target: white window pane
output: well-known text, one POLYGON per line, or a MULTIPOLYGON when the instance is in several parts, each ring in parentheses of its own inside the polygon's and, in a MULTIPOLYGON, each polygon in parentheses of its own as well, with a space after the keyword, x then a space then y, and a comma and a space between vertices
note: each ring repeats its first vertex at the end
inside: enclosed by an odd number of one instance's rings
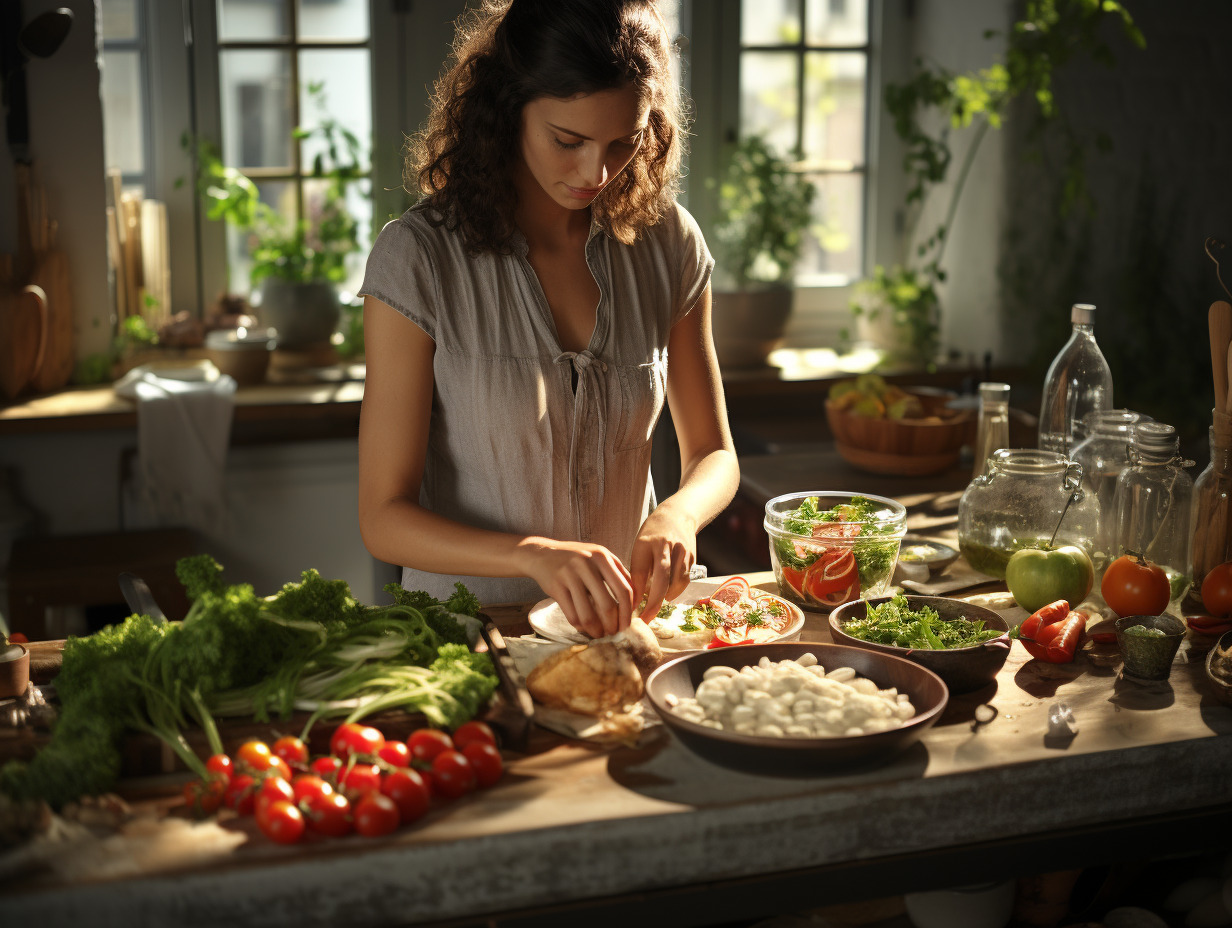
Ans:
POLYGON ((143 83, 141 79, 140 57, 137 51, 104 51, 101 84, 104 118, 104 140, 107 169, 120 169, 124 174, 138 174, 144 172, 144 154, 143 83))
POLYGON ((844 283, 861 275, 861 245, 863 233, 864 174, 807 175, 818 188, 813 210, 814 221, 809 231, 797 275, 797 285, 831 285, 844 283))
MULTIPOLYGON (((353 50, 324 50, 304 51, 300 53, 300 100, 301 126, 306 129, 317 127, 323 118, 335 120, 340 127, 352 133, 359 142, 359 162, 361 171, 368 171, 371 155, 372 121, 370 70, 370 53, 365 49, 353 50), (321 93, 314 96, 310 91, 315 84, 321 86, 321 93), (325 109, 323 114, 317 101, 323 101, 325 109)), ((324 152, 326 143, 317 134, 304 140, 301 152, 304 173, 310 173, 315 158, 324 152)), ((337 143, 343 145, 337 155, 346 162, 350 159, 341 137, 337 143)), ((326 169, 331 165, 326 154, 326 169)))
POLYGON ((794 44, 800 41, 800 0, 763 0, 759 3, 746 0, 741 5, 741 45, 769 45, 794 44))
POLYGON ((290 52, 224 50, 221 54, 220 73, 224 160, 227 165, 241 168, 268 167, 290 169, 292 165, 290 52))
POLYGON ((863 165, 865 148, 865 112, 866 58, 862 53, 810 53, 805 56, 804 156, 806 160, 842 161, 857 166, 863 165))
POLYGON ((867 0, 807 0, 806 11, 806 42, 816 45, 862 45, 867 43, 867 23, 868 19, 867 0))
POLYGON ((103 0, 101 5, 100 22, 101 37, 104 41, 123 40, 135 40, 138 35, 138 7, 137 0, 103 0))
POLYGON ((740 90, 740 133, 742 137, 757 134, 763 134, 767 141, 780 155, 794 159, 798 142, 796 124, 797 110, 798 56, 794 53, 748 52, 741 55, 740 90))
POLYGON ((370 31, 368 0, 297 0, 297 24, 300 38, 346 40, 368 40, 370 31))
POLYGON ((218 0, 218 29, 220 41, 268 40, 289 38, 289 20, 288 13, 290 0, 218 0))

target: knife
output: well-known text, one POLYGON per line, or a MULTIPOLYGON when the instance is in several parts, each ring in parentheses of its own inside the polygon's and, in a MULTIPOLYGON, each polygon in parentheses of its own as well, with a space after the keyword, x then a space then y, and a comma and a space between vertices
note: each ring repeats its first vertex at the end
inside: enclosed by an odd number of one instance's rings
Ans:
POLYGON ((480 632, 498 675, 500 690, 507 708, 500 718, 491 720, 499 725, 505 738, 505 745, 519 751, 525 748, 534 716, 533 700, 524 685, 498 628, 486 614, 480 611, 479 616, 483 623, 480 632))
POLYGON ((147 615, 157 624, 165 623, 168 619, 156 602, 148 585, 143 579, 129 572, 121 572, 118 576, 119 584, 126 603, 134 613, 147 615))

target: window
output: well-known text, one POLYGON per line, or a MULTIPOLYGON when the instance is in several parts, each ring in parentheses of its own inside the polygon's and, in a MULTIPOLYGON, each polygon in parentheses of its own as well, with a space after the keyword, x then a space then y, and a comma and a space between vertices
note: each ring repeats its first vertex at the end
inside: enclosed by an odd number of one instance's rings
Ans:
POLYGON ((101 90, 106 115, 104 147, 108 169, 120 171, 123 186, 143 191, 147 185, 149 126, 149 110, 146 95, 146 74, 147 64, 144 8, 144 0, 108 0, 102 6, 100 28, 103 60, 101 90))
POLYGON ((817 187, 814 221, 796 276, 797 287, 845 285, 862 274, 867 153, 866 148, 869 13, 867 0, 745 0, 741 3, 739 69, 739 136, 760 134, 817 187))

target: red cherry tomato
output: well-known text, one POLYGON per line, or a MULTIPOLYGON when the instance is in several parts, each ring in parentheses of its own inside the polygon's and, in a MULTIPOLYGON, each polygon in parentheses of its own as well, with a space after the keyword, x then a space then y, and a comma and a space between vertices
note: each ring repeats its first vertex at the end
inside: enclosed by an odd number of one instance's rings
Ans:
POLYGON ((383 778, 381 792, 392 800, 397 805, 402 823, 408 824, 425 815, 430 806, 431 792, 427 782, 417 769, 409 768, 396 770, 383 778))
POLYGON ((373 791, 379 791, 381 783, 381 776, 379 767, 375 764, 357 763, 351 767, 350 771, 344 769, 341 775, 340 786, 348 794, 357 796, 373 791))
POLYGON ((418 729, 412 733, 407 742, 412 758, 418 761, 433 761, 440 753, 453 749, 453 742, 448 734, 437 729, 418 729))
POLYGON ((338 776, 345 765, 339 758, 331 756, 322 756, 312 761, 309 767, 311 772, 333 785, 337 785, 338 776))
POLYGON ((212 776, 207 779, 194 781, 185 785, 183 795, 191 815, 196 818, 203 818, 216 813, 222 804, 227 785, 227 781, 220 776, 212 776))
POLYGON ((1101 592, 1106 603, 1118 616, 1141 615, 1155 616, 1163 613, 1171 598, 1171 588, 1166 572, 1159 566, 1137 555, 1124 555, 1114 560, 1106 569, 1101 584, 1101 592))
POLYGON ((485 721, 473 720, 462 724, 453 733, 452 738, 455 748, 463 752, 466 746, 474 742, 481 742, 496 746, 498 741, 492 729, 485 721))
POLYGON ((464 754, 454 750, 447 750, 437 755, 432 762, 431 775, 433 793, 448 799, 456 799, 474 790, 477 784, 475 771, 464 754))
POLYGON ((477 783, 480 788, 487 788, 493 786, 501 777, 503 773, 503 762, 500 752, 494 745, 479 741, 469 743, 462 749, 462 753, 473 768, 477 783))
POLYGON ((279 800, 269 804, 263 815, 258 817, 258 827, 269 839, 282 844, 293 844, 300 840, 305 830, 305 820, 299 809, 290 802, 279 800))
POLYGON ((411 756, 409 748, 405 742, 389 740, 385 744, 378 753, 378 757, 389 765, 396 767, 406 767, 410 766, 411 756))
POLYGON ((275 755, 271 755, 269 765, 264 773, 269 776, 271 770, 275 776, 276 775, 284 779, 291 779, 292 775, 292 769, 285 760, 275 755))
POLYGON ((259 825, 268 808, 272 803, 282 801, 294 803, 296 798, 292 785, 285 779, 275 776, 268 776, 261 780, 256 792, 253 809, 259 825))
POLYGON ((375 728, 354 723, 342 723, 333 733, 330 743, 331 753, 345 760, 353 754, 368 755, 376 755, 385 742, 384 735, 375 728))
POLYGON ((229 781, 224 794, 224 804, 242 816, 252 814, 254 810, 257 790, 257 780, 249 774, 238 774, 229 781))
POLYGON ((9 643, 14 643, 29 644, 29 639, 25 634, 20 632, 13 632, 8 637, 9 643))
POLYGON ((1211 569, 1203 580, 1201 588, 1201 595, 1204 606, 1212 616, 1219 617, 1229 616, 1232 612, 1232 562, 1225 562, 1211 569))
POLYGON ((255 774, 262 773, 270 768, 273 755, 268 745, 264 741, 252 740, 242 744, 235 754, 235 764, 240 769, 255 774))
POLYGON ((354 824, 356 832, 365 837, 377 837, 389 834, 396 830, 400 823, 400 812, 396 803, 389 797, 377 792, 367 793, 354 807, 354 824))
POLYGON ((233 760, 226 754, 216 754, 209 757, 205 764, 207 771, 212 774, 216 774, 224 777, 229 781, 235 773, 233 760))
POLYGON ((334 786, 317 776, 308 774, 295 777, 291 784, 296 802, 301 802, 309 798, 327 796, 335 793, 334 786))
POLYGON ((272 753, 288 764, 293 766, 307 764, 309 756, 308 746, 299 738, 294 736, 284 736, 277 739, 272 746, 272 753))
POLYGON ((332 837, 342 837, 349 833, 353 826, 350 801, 343 795, 336 792, 325 795, 313 795, 300 801, 300 806, 311 829, 322 834, 332 837))

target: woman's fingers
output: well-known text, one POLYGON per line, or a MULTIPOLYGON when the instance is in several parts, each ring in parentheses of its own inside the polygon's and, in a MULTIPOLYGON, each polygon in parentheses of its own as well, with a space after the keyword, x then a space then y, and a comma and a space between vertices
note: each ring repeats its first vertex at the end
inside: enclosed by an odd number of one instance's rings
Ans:
POLYGON ((671 582, 672 562, 670 550, 667 546, 663 546, 651 563, 651 570, 646 589, 646 605, 640 614, 643 619, 647 621, 655 616, 663 602, 668 598, 671 582))
POLYGON ((597 617, 585 587, 576 591, 566 588, 557 595, 556 599, 570 624, 587 636, 593 638, 604 637, 603 624, 597 617))

